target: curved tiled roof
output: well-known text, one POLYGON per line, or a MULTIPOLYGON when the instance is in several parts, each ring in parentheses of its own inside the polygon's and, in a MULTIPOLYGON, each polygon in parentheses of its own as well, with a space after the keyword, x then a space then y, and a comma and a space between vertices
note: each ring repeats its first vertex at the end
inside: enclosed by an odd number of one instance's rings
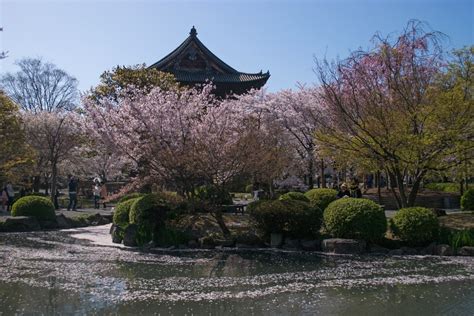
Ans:
POLYGON ((211 52, 197 37, 196 29, 193 27, 190 32, 190 34, 186 40, 174 50, 156 63, 152 64, 149 68, 155 68, 159 70, 169 72, 175 75, 177 81, 185 83, 203 83, 209 80, 216 84, 221 83, 235 83, 250 84, 254 87, 259 88, 264 85, 270 76, 270 72, 264 73, 243 73, 236 70, 224 62, 211 52), (175 65, 179 65, 184 56, 189 55, 189 52, 197 49, 199 52, 199 57, 204 60, 206 65, 213 65, 205 69, 199 68, 191 70, 182 69, 175 65))

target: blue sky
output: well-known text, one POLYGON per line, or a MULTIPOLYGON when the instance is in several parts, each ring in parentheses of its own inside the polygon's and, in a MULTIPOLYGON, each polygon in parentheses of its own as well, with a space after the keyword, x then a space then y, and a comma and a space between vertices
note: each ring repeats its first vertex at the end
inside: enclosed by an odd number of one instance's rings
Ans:
POLYGON ((190 28, 195 25, 202 42, 222 60, 238 70, 246 72, 270 71, 271 77, 267 84, 269 91, 295 87, 296 82, 309 83, 315 82, 316 78, 312 70, 314 65, 313 56, 333 58, 347 56, 350 50, 369 47, 372 35, 377 31, 385 34, 400 31, 411 18, 428 22, 432 29, 440 31, 450 36, 444 47, 451 49, 474 44, 474 1, 407 0, 323 1, 261 1, 227 0, 188 1, 62 0, 51 1, 31 0, 0 0, 0 25, 5 29, 0 34, 0 50, 9 50, 9 58, 0 61, 0 72, 15 71, 14 61, 23 57, 41 57, 46 61, 52 62, 78 79, 80 89, 84 90, 98 83, 100 73, 116 65, 151 64, 159 60, 180 44, 188 35, 190 28))

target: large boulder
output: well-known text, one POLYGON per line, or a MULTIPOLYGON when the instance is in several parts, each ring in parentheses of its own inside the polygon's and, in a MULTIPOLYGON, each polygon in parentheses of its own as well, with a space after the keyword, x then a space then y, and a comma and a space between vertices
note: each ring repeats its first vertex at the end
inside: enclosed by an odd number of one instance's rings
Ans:
POLYGON ((458 251, 458 255, 465 256, 474 256, 474 247, 470 246, 463 246, 465 247, 461 247, 458 251))
POLYGON ((124 231, 120 226, 113 224, 112 225, 110 231, 110 233, 112 237, 112 242, 115 243, 119 244, 121 243, 123 239, 124 231))
POLYGON ((137 240, 136 242, 138 231, 138 226, 135 224, 130 224, 125 230, 124 232, 123 243, 126 246, 134 247, 137 246, 137 240))
POLYGON ((71 223, 70 222, 67 217, 62 214, 57 214, 56 217, 57 227, 60 229, 68 229, 72 227, 71 223))
POLYGON ((327 239, 323 240, 322 245, 322 251, 326 252, 338 254, 360 254, 366 252, 366 242, 362 240, 348 239, 336 238, 327 239))
POLYGON ((437 245, 435 250, 435 254, 441 256, 450 256, 454 254, 452 247, 446 244, 439 244, 441 245, 437 245))
POLYGON ((300 245, 301 243, 301 246, 304 250, 313 251, 321 250, 321 241, 319 240, 301 240, 300 245))
POLYGON ((42 229, 38 221, 35 217, 25 216, 17 216, 15 217, 7 217, 4 222, 2 226, 4 231, 12 231, 10 232, 19 231, 33 231, 42 229))
POLYGON ((283 248, 288 249, 298 249, 301 247, 300 240, 298 239, 286 237, 284 241, 283 248))

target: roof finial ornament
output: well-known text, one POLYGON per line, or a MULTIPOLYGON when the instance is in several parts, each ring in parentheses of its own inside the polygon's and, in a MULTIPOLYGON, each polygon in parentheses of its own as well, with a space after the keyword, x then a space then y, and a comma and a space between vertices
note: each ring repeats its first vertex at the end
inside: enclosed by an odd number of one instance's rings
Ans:
POLYGON ((190 35, 192 36, 196 36, 197 34, 197 32, 194 26, 194 24, 192 28, 191 27, 190 35))

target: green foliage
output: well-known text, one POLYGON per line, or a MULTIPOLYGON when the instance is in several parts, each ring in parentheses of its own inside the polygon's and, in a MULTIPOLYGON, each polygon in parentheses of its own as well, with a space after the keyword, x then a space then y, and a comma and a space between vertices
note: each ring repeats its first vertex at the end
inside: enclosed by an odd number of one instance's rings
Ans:
POLYGON ((147 194, 147 195, 137 198, 131 206, 129 216, 129 222, 133 224, 143 225, 147 224, 151 224, 155 225, 160 224, 165 221, 166 214, 170 209, 170 208, 166 200, 161 196, 157 194, 147 194))
POLYGON ((145 195, 147 194, 135 192, 134 193, 130 193, 125 195, 119 199, 119 203, 122 203, 128 200, 137 198, 145 195))
POLYGON ((474 210, 474 189, 469 189, 468 191, 467 189, 461 198, 461 208, 464 210, 474 210))
POLYGON ((175 246, 186 244, 190 239, 188 235, 184 232, 180 230, 164 225, 160 227, 154 236, 154 240, 155 244, 162 247, 175 246))
POLYGON ((324 188, 317 188, 308 191, 304 194, 309 200, 311 204, 312 205, 319 208, 324 211, 329 204, 333 201, 337 199, 337 191, 332 189, 324 188))
POLYGON ((25 168, 32 164, 32 160, 33 156, 31 151, 27 145, 18 106, 12 102, 10 98, 6 96, 2 90, 0 90, 0 140, 1 144, 0 157, 0 183, 7 179, 12 180, 20 180, 21 175, 27 173, 25 168))
POLYGON ((449 243, 453 249, 457 250, 458 249, 462 247, 467 246, 474 247, 474 229, 467 229, 465 230, 457 231, 453 232, 451 236, 450 235, 449 243))
POLYGON ((430 190, 437 191, 452 193, 456 193, 460 191, 460 187, 459 184, 455 183, 429 183, 424 186, 424 187, 430 190))
POLYGON ((247 209, 250 214, 255 220, 259 229, 266 235, 273 233, 282 233, 288 236, 295 237, 313 237, 318 235, 322 220, 322 212, 317 208, 311 206, 306 202, 295 200, 268 200, 251 203, 247 209))
POLYGON ((126 228, 127 225, 128 227, 129 222, 129 218, 130 210, 133 204, 139 198, 137 197, 135 198, 131 198, 119 203, 116 205, 113 217, 113 222, 114 224, 119 226, 122 228, 126 228))
POLYGON ((252 193, 253 189, 253 184, 248 184, 250 185, 246 185, 245 188, 245 192, 248 193, 252 193))
POLYGON ((109 99, 117 101, 127 87, 132 86, 143 90, 147 92, 151 91, 154 87, 159 87, 164 90, 178 89, 178 85, 173 75, 168 73, 161 72, 156 69, 151 69, 144 66, 146 65, 138 65, 129 67, 118 66, 109 71, 105 71, 100 77, 100 84, 90 92, 90 96, 93 100, 98 101, 105 99, 109 99))
POLYGON ((404 241, 412 245, 421 245, 431 241, 434 241, 438 235, 439 229, 439 223, 435 214, 429 209, 421 207, 402 208, 397 212, 391 221, 391 228, 394 234, 404 241))
POLYGON ((55 214, 54 206, 49 199, 45 197, 35 196, 26 196, 19 199, 13 204, 12 211, 12 216, 32 216, 38 219, 43 220, 52 220, 56 219, 55 214))
POLYGON ((223 189, 213 185, 205 185, 207 186, 202 186, 196 189, 196 196, 200 201, 214 205, 233 205, 232 195, 227 191, 223 189))
POLYGON ((346 238, 363 239, 369 241, 377 241, 384 237, 387 227, 387 223, 384 211, 379 205, 372 201, 367 199, 349 198, 342 198, 330 203, 324 212, 324 223, 327 230, 332 236, 339 238, 346 238))
POLYGON ((299 192, 289 192, 280 196, 279 199, 280 201, 293 200, 297 200, 306 202, 310 202, 310 201, 303 193, 299 192))

